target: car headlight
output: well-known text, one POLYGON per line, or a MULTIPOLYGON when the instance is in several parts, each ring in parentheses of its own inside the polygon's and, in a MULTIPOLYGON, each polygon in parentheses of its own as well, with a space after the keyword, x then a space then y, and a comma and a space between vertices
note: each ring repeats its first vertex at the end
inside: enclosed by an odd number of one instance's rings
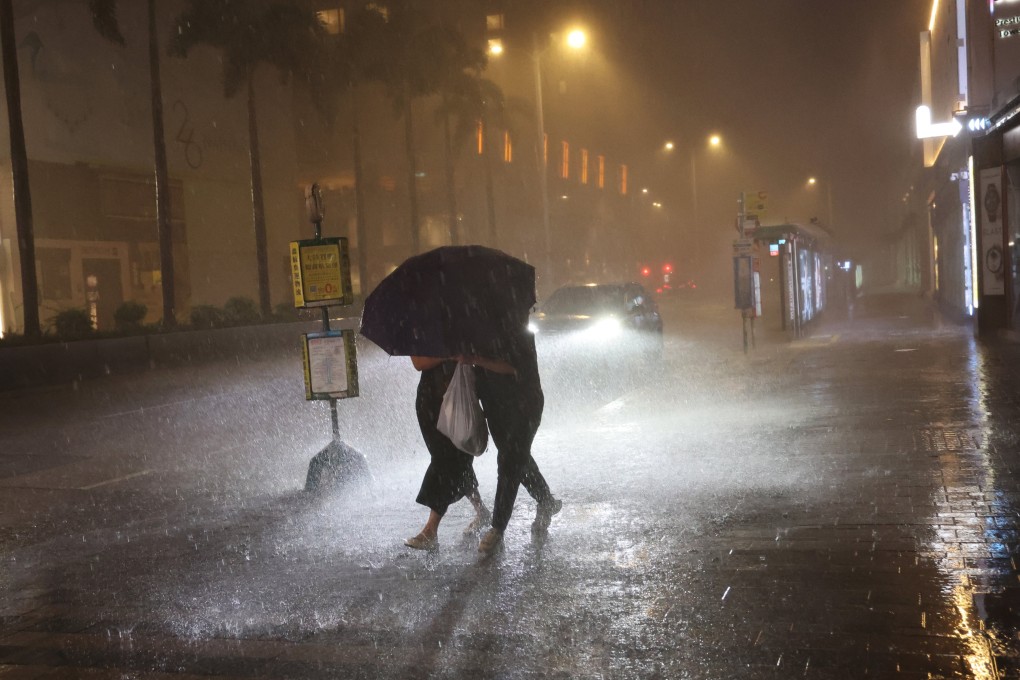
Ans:
POLYGON ((605 317, 597 320, 589 327, 587 335, 592 338, 604 338, 616 336, 622 331, 622 325, 621 320, 615 317, 605 317))
POLYGON ((527 326, 527 330, 533 334, 537 334, 539 332, 539 328, 535 323, 531 322, 529 322, 527 326))

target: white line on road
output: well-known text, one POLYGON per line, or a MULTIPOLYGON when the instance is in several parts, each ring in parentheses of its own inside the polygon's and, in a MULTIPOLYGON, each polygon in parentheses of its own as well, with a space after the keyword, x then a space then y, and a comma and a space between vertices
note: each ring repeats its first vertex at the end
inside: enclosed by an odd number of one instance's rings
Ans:
POLYGON ((132 473, 86 486, 78 487, 78 490, 91 490, 103 486, 150 474, 153 470, 147 469, 141 471, 132 473))

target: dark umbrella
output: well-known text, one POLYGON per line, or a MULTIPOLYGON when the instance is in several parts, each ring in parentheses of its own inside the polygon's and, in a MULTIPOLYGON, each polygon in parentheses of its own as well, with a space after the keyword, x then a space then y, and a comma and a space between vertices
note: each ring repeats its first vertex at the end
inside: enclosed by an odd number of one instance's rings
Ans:
POLYGON ((366 298, 360 332, 391 355, 413 355, 445 358, 461 354, 505 359, 508 339, 526 328, 528 312, 536 302, 534 267, 501 251, 476 245, 441 247, 406 260, 384 279, 366 298))

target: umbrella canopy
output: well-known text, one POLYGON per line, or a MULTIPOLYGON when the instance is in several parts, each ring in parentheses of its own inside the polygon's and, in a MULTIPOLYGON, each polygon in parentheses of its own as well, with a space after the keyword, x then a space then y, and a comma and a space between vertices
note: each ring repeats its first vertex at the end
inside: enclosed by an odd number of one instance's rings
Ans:
POLYGON ((506 358, 509 340, 526 328, 528 313, 536 301, 534 267, 501 251, 476 245, 441 247, 406 260, 384 279, 366 298, 360 332, 391 355, 443 357, 465 354, 494 358, 506 358))

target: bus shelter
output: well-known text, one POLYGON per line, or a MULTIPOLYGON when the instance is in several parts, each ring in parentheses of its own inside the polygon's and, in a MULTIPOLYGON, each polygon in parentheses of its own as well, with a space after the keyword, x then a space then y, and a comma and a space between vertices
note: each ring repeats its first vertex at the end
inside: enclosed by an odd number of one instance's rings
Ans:
POLYGON ((765 331, 781 331, 794 338, 802 336, 805 328, 820 317, 828 306, 831 287, 837 275, 833 252, 833 239, 829 233, 816 224, 790 224, 759 226, 753 234, 761 260, 760 265, 762 323, 765 331))

